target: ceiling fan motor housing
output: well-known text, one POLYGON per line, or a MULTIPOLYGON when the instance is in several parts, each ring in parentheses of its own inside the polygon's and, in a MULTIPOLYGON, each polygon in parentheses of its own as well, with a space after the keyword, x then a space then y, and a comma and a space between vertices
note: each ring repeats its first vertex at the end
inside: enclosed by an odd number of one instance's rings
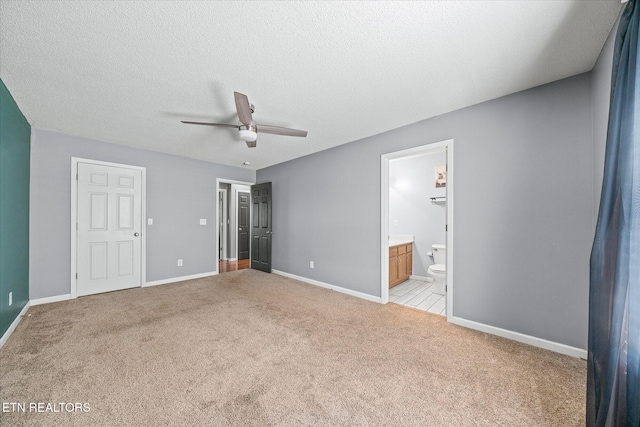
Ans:
POLYGON ((253 124, 249 124, 251 125, 241 125, 240 128, 239 132, 240 138, 246 142, 255 142, 257 139, 257 127, 253 124))

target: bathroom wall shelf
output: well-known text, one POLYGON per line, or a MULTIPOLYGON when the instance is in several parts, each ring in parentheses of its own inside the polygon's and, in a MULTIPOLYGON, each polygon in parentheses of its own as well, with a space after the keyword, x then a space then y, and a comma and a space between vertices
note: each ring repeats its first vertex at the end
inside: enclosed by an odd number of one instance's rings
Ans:
POLYGON ((434 204, 442 204, 446 203, 446 197, 430 197, 431 203, 434 204))

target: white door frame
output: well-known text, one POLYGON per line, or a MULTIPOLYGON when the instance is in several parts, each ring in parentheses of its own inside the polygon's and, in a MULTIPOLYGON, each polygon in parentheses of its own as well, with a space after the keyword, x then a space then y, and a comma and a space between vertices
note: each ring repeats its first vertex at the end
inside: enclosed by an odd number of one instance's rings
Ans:
POLYGON ((228 202, 227 200, 228 196, 227 189, 222 189, 218 188, 218 195, 216 207, 216 214, 218 229, 218 243, 222 242, 222 248, 218 247, 217 252, 222 254, 222 259, 227 260, 229 259, 228 252, 227 244, 228 226, 228 202), (223 216, 221 224, 220 222, 220 208, 222 208, 223 216), (222 206, 220 206, 220 201, 222 198, 222 206))
POLYGON ((389 274, 388 266, 389 250, 388 244, 389 228, 389 164, 390 160, 398 159, 438 151, 446 150, 447 177, 446 194, 447 201, 446 206, 447 227, 446 242, 447 247, 446 268, 446 283, 447 287, 446 300, 446 313, 447 321, 451 322, 453 315, 453 273, 454 253, 453 246, 454 224, 453 220, 454 196, 454 164, 453 139, 442 141, 382 155, 381 160, 381 279, 381 304, 387 304, 389 299, 389 288, 388 284, 389 274))
POLYGON ((141 221, 141 238, 141 258, 140 262, 141 268, 140 287, 146 285, 146 168, 137 166, 107 162, 90 159, 71 157, 71 258, 70 281, 70 299, 77 298, 77 227, 78 183, 77 179, 78 171, 78 163, 86 163, 90 164, 123 168, 138 170, 141 172, 141 200, 142 204, 141 221))
MULTIPOLYGON (((219 256, 220 248, 218 243, 220 239, 218 238, 219 228, 219 195, 216 198, 216 236, 216 248, 215 252, 216 256, 215 264, 217 273, 219 274, 219 256)), ((226 184, 235 184, 251 186, 255 184, 255 182, 250 182, 242 181, 220 178, 216 178, 216 189, 219 190, 215 193, 218 195, 218 191, 221 191, 220 186, 221 183, 226 184)), ((237 229, 237 223, 235 228, 237 229)), ((234 232, 237 234, 237 230, 234 232)), ((237 241, 236 243, 236 249, 237 247, 237 241)), ((226 191, 226 189, 223 190, 226 191)))

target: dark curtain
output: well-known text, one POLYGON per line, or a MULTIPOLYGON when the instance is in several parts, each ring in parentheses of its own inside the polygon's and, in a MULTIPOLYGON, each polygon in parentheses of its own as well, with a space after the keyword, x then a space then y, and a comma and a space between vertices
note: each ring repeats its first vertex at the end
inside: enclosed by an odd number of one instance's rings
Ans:
POLYGON ((587 426, 640 426, 640 238, 640 83, 638 77, 638 39, 640 12, 637 0, 631 0, 624 6, 616 36, 612 76, 612 84, 603 183, 597 226, 591 255, 590 274, 589 329, 587 395, 587 426))

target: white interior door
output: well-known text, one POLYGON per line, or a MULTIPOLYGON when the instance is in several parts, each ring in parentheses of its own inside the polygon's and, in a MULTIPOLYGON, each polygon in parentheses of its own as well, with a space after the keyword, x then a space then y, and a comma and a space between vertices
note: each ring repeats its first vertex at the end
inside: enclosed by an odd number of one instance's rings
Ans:
POLYGON ((77 295, 79 296, 112 291, 141 286, 142 224, 142 171, 137 169, 78 162, 77 179, 77 295))

